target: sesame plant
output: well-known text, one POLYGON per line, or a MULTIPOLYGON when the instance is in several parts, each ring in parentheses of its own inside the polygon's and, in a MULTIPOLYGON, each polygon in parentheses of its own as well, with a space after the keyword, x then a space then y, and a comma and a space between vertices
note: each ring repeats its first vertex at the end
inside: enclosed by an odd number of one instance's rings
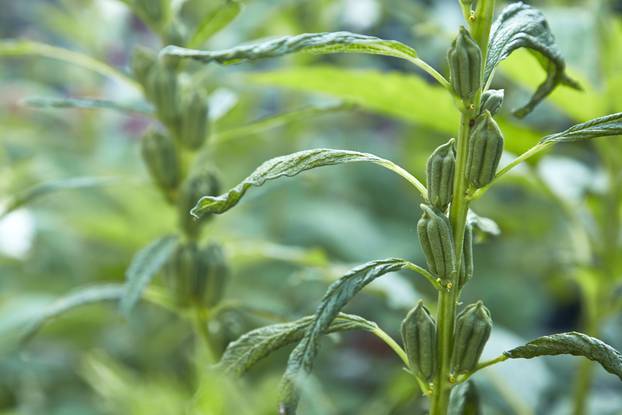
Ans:
POLYGON ((526 48, 546 71, 546 79, 525 104, 513 112, 519 118, 527 115, 557 87, 580 88, 566 73, 565 64, 544 16, 535 8, 520 2, 510 4, 495 17, 495 0, 460 0, 459 4, 465 19, 448 51, 448 78, 419 58, 415 50, 401 42, 345 32, 305 34, 280 38, 220 51, 204 51, 170 46, 162 50, 161 58, 170 65, 178 65, 187 58, 206 63, 235 63, 275 57, 298 52, 323 53, 367 53, 405 59, 428 74, 453 98, 460 120, 455 137, 439 147, 428 157, 426 184, 392 161, 371 154, 354 151, 322 148, 303 151, 275 158, 264 163, 238 185, 221 195, 202 195, 190 213, 199 221, 207 215, 221 214, 233 208, 250 189, 280 178, 293 176, 318 167, 358 162, 370 162, 395 172, 409 183, 420 198, 422 215, 417 223, 418 239, 426 260, 425 267, 404 259, 391 258, 372 261, 353 268, 330 286, 313 315, 288 323, 264 327, 251 331, 229 345, 218 366, 229 374, 240 375, 270 353, 287 345, 296 344, 290 355, 281 384, 280 414, 296 413, 307 376, 311 373, 323 336, 329 333, 355 329, 366 330, 380 337, 395 353, 429 402, 430 415, 479 413, 479 399, 475 384, 469 379, 481 370, 509 359, 528 359, 540 356, 570 354, 597 362, 606 370, 622 379, 622 354, 594 337, 578 332, 559 333, 537 338, 489 360, 481 361, 480 357, 493 327, 492 315, 482 301, 467 305, 461 304, 461 294, 476 275, 473 259, 473 229, 476 216, 470 210, 471 203, 480 198, 502 177, 524 161, 547 150, 556 144, 622 134, 622 113, 607 115, 577 124, 563 131, 545 136, 540 142, 499 170, 499 162, 506 139, 494 116, 503 104, 503 91, 489 89, 497 65, 519 48, 526 48), (425 305, 421 300, 404 318, 401 327, 401 346, 374 322, 341 311, 366 285, 381 277, 400 270, 412 271, 425 279, 437 293, 437 303, 425 305))

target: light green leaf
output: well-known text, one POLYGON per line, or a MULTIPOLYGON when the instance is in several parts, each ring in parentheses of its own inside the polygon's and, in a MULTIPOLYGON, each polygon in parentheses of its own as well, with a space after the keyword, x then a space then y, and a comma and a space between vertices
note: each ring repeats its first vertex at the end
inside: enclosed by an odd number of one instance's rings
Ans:
POLYGON ((199 25, 188 43, 189 48, 194 48, 199 47, 213 35, 221 30, 237 17, 241 10, 241 4, 235 0, 227 0, 225 4, 216 9, 216 11, 212 14, 208 14, 205 18, 199 25))
POLYGON ((489 81, 497 65, 514 51, 521 48, 527 48, 536 58, 547 73, 545 81, 541 84, 526 105, 514 111, 515 116, 523 117, 532 111, 534 107, 555 89, 560 83, 579 90, 579 85, 565 74, 565 62, 557 46, 548 24, 540 11, 522 2, 515 2, 506 7, 495 21, 491 30, 491 35, 485 71, 485 81, 489 81))
POLYGON ((470 380, 469 380, 453 388, 451 396, 450 406, 448 412, 449 415, 480 415, 481 411, 479 395, 475 384, 470 380))
POLYGON ((153 113, 153 108, 145 102, 135 103, 122 103, 104 99, 66 98, 56 98, 34 97, 32 98, 27 98, 22 102, 27 106, 39 108, 65 108, 88 109, 108 109, 120 112, 124 114, 135 113, 145 114, 149 115, 153 113))
MULTIPOLYGON (((241 376, 260 360, 277 350, 290 344, 300 341, 313 320, 314 316, 307 316, 296 321, 262 327, 248 332, 235 341, 229 344, 222 357, 218 366, 228 373, 237 376, 241 376)), ((329 333, 359 329, 372 332, 378 328, 376 324, 358 316, 340 313, 323 333, 329 333)))
POLYGON ((0 218, 15 210, 20 208, 48 194, 63 190, 67 190, 89 188, 105 186, 118 180, 118 178, 112 177, 78 177, 74 178, 56 180, 36 185, 14 196, 8 203, 3 212, 0 213, 0 218))
POLYGON ((124 286, 120 284, 106 284, 82 288, 74 291, 59 299, 43 310, 40 315, 36 316, 30 323, 23 336, 23 340, 26 341, 36 334, 43 325, 61 315, 81 306, 97 303, 111 301, 115 301, 121 298, 125 290, 124 286))
POLYGON ((0 42, 0 56, 26 56, 31 55, 36 56, 40 56, 62 61, 91 70, 103 76, 119 80, 136 88, 140 87, 135 81, 118 70, 107 64, 84 54, 38 42, 23 40, 5 40, 0 42))
POLYGON ((126 290, 120 302, 120 307, 121 311, 128 315, 154 276, 159 272, 162 267, 168 260, 175 248, 177 243, 177 235, 167 235, 152 242, 137 253, 133 258, 126 272, 126 290))
POLYGON ((473 210, 469 209, 467 215, 467 222, 473 226, 477 231, 483 235, 497 236, 501 234, 501 231, 498 224, 493 220, 489 218, 478 215, 473 210))
POLYGON ((290 355, 287 368, 282 380, 281 391, 281 413, 289 415, 295 414, 299 398, 298 384, 311 370, 318 351, 320 336, 328 329, 342 309, 360 290, 373 281, 387 273, 399 271, 411 265, 409 262, 401 259, 393 258, 389 259, 373 261, 354 268, 330 286, 320 303, 313 318, 312 322, 307 329, 303 338, 290 355))
POLYGON ((615 113, 588 121, 583 123, 577 124, 564 131, 544 137, 541 141, 542 144, 550 143, 569 142, 600 137, 609 136, 622 135, 622 113, 615 113))
POLYGON ((395 172, 403 177, 413 185, 426 199, 427 193, 425 187, 418 180, 403 169, 390 161, 371 154, 345 150, 325 149, 312 149, 298 152, 283 156, 274 158, 265 162, 260 166, 249 176, 236 186, 220 196, 205 196, 200 199, 190 213, 196 217, 206 214, 221 214, 234 207, 250 188, 262 186, 265 182, 283 177, 291 177, 310 169, 332 165, 356 162, 371 162, 382 166, 395 172))
POLYGON ((520 358, 528 359, 541 356, 562 355, 567 354, 585 357, 602 365, 605 370, 617 376, 622 380, 622 354, 600 340, 578 332, 563 333, 540 337, 525 344, 503 353, 509 358, 517 359, 520 358))

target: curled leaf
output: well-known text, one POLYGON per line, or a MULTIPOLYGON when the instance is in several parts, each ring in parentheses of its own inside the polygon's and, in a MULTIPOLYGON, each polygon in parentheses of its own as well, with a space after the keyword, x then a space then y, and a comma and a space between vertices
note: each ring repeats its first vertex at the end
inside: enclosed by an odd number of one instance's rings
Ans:
POLYGON ((575 332, 569 332, 540 337, 525 344, 505 352, 505 356, 515 359, 520 358, 528 359, 541 356, 560 355, 567 354, 577 356, 582 356, 599 363, 605 370, 617 376, 622 380, 622 354, 607 344, 597 339, 581 333, 575 332))
POLYGON ((522 48, 527 48, 536 58, 546 72, 546 79, 537 89, 527 104, 514 111, 515 115, 519 117, 525 116, 560 84, 566 85, 575 89, 580 89, 579 85, 565 74, 565 62, 546 21, 542 13, 536 9, 522 2, 517 2, 509 5, 503 10, 492 26, 489 47, 485 69, 484 80, 488 82, 498 64, 516 50, 522 48))

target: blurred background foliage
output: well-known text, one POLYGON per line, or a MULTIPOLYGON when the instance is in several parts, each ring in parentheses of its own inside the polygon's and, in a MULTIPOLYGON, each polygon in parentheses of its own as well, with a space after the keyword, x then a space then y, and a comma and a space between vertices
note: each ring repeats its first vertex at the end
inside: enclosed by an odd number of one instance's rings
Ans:
MULTIPOLYGON (((156 237, 175 229, 175 214, 151 184, 139 154, 139 139, 152 122, 147 115, 126 110, 35 108, 24 103, 31 98, 95 98, 140 105, 141 95, 131 81, 109 77, 55 59, 7 52, 11 39, 36 41, 90 55, 126 73, 133 46, 160 47, 157 38, 120 0, 32 0, 4 2, 0 21, 0 211, 43 183, 73 183, 73 187, 49 193, 0 217, 0 414, 274 414, 278 381, 286 360, 286 351, 267 358, 238 385, 206 372, 204 357, 195 350, 191 326, 177 315, 142 302, 128 319, 111 303, 84 307, 49 323, 30 343, 19 342, 28 323, 58 297, 77 288, 100 283, 121 283, 133 254, 156 237)), ((190 67, 187 84, 209 92, 214 132, 205 162, 221 171, 225 187, 234 185, 265 159, 303 149, 323 146, 372 152, 395 161, 422 178, 427 155, 455 132, 457 125, 452 103, 421 73, 396 60, 371 56, 337 55, 325 57, 297 56, 227 67, 190 67)), ((621 291, 620 239, 622 144, 613 138, 606 143, 566 144, 513 173, 473 206, 476 212, 497 222, 501 235, 484 237, 476 249, 476 273, 463 301, 484 300, 495 318, 495 331, 485 353, 488 357, 539 335, 582 328, 589 282, 601 279, 608 292, 621 291), (603 257, 613 258, 606 272, 599 268, 603 257), (613 226, 609 241, 602 233, 613 226)), ((350 265, 389 256, 424 262, 415 233, 419 200, 398 178, 373 166, 353 165, 315 171, 256 190, 237 209, 209 223, 205 238, 223 242, 234 271, 226 296, 228 303, 244 306, 224 310, 214 323, 221 347, 253 327, 310 314, 328 284, 350 265)), ((503 64, 493 86, 507 91, 502 119, 507 142, 506 162, 543 136, 605 113, 622 111, 622 1, 531 1, 545 13, 573 75, 582 82, 583 92, 561 88, 524 121, 513 119, 509 113, 545 75, 528 54, 516 54, 503 64)), ((462 18, 454 0, 243 0, 238 17, 199 47, 219 49, 270 36, 308 32, 346 30, 395 39, 414 46, 421 57, 446 74, 446 50, 462 18)), ((386 346, 365 333, 350 333, 326 339, 303 410, 307 414, 417 414, 416 387, 386 346)), ((478 374, 475 381, 483 388, 486 414, 566 414, 578 359, 553 359, 507 363, 478 374)), ((415 278, 397 274, 376 284, 347 309, 379 323, 391 334, 398 337, 400 318, 419 299, 433 294, 415 278)), ((589 413, 622 414, 622 385, 598 367, 589 413)), ((232 6, 225 1, 173 1, 185 26, 193 27, 220 8, 232 6)), ((599 321, 599 336, 621 349, 620 314, 614 310, 599 321)))

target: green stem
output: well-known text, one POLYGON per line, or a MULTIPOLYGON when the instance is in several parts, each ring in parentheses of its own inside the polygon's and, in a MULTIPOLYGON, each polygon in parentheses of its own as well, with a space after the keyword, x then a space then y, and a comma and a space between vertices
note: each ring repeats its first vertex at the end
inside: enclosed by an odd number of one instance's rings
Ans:
POLYGON ((209 364, 215 364, 218 360, 218 354, 215 346, 213 342, 207 326, 208 319, 205 311, 202 307, 197 307, 196 310, 195 331, 196 329, 197 336, 203 343, 206 354, 207 359, 209 364))
POLYGON ((404 268, 413 271, 420 274, 422 276, 437 290, 441 290, 443 287, 441 284, 440 279, 431 274, 428 270, 417 265, 412 263, 410 263, 404 268))
POLYGON ((495 0, 478 0, 473 20, 471 26, 471 34, 480 47, 484 64, 486 61, 487 51, 492 21, 494 16, 495 0))

